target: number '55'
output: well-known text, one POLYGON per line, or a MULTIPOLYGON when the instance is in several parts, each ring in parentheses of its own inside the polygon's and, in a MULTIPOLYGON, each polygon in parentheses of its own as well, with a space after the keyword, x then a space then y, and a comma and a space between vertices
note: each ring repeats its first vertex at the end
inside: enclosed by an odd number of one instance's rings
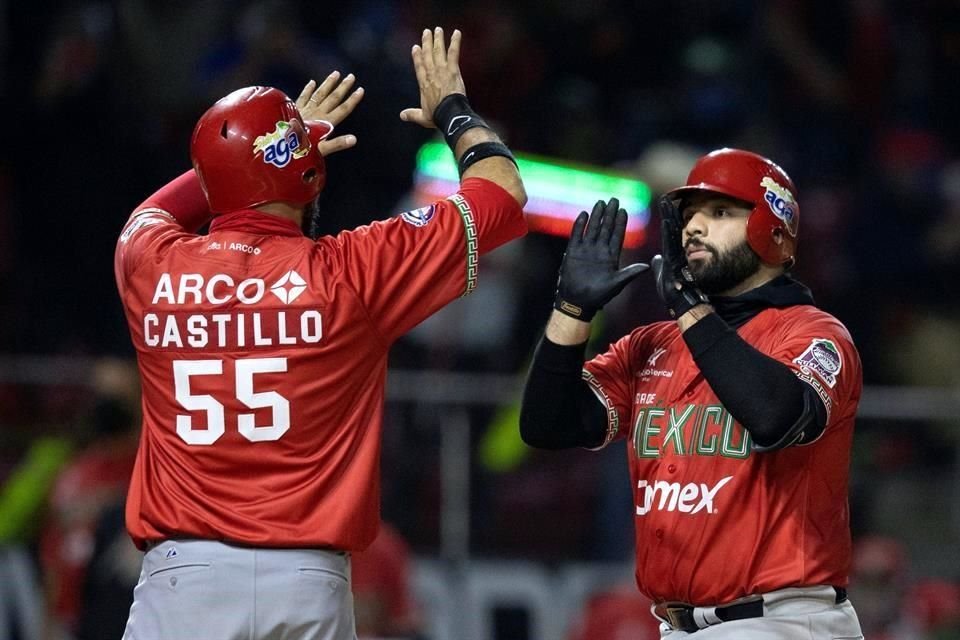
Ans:
MULTIPOLYGON (((235 361, 236 380, 235 389, 236 398, 250 409, 272 408, 272 424, 265 426, 256 426, 254 413, 239 414, 237 418, 238 432, 251 442, 276 441, 290 428, 290 416, 289 401, 277 392, 271 391, 257 393, 253 392, 253 376, 258 373, 281 373, 287 371, 287 358, 255 358, 235 361)), ((183 408, 189 411, 205 411, 207 415, 207 427, 203 429, 193 429, 191 416, 181 414, 176 416, 176 431, 180 438, 190 445, 211 445, 225 433, 224 406, 211 395, 203 394, 193 395, 190 389, 190 376, 223 375, 223 360, 180 360, 173 362, 173 369, 176 399, 183 408)))

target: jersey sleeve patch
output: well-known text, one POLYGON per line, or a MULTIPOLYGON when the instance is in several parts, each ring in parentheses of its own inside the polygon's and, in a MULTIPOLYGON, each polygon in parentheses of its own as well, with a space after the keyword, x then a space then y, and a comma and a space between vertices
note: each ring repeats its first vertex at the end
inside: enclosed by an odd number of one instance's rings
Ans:
POLYGON ((155 208, 150 208, 139 211, 133 215, 131 220, 121 235, 119 241, 126 244, 135 233, 147 227, 157 224, 165 222, 175 221, 172 215, 163 210, 155 208))
POLYGON ((797 377, 812 387, 823 403, 827 414, 827 423, 830 424, 833 403, 829 390, 835 387, 837 379, 842 367, 842 357, 840 352, 833 341, 823 338, 814 338, 802 354, 792 361, 800 368, 796 372, 797 377))
POLYGON ((403 212, 400 217, 409 224, 415 227, 423 227, 430 223, 435 214, 435 205, 431 204, 414 210, 403 212))
POLYGON ((799 366, 801 372, 808 376, 814 374, 831 389, 835 387, 838 375, 842 367, 842 355, 833 341, 823 338, 814 338, 804 352, 792 361, 799 366))
POLYGON ((604 441, 597 447, 590 448, 590 450, 599 450, 605 447, 614 440, 619 432, 619 416, 616 407, 598 380, 588 371, 584 369, 581 374, 582 378, 594 393, 599 401, 603 404, 607 412, 607 432, 604 441))
POLYGON ((460 297, 464 297, 473 292, 477 285, 479 252, 478 251, 478 235, 473 213, 465 197, 458 192, 448 198, 455 206, 463 222, 466 242, 466 286, 460 297))

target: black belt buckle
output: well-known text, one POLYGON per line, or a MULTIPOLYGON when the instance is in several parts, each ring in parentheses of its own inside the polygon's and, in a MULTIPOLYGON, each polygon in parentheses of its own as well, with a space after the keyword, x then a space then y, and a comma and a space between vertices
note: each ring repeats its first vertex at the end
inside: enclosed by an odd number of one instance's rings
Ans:
POLYGON ((701 628, 695 622, 693 616, 693 608, 688 606, 672 606, 668 605, 664 607, 665 615, 668 620, 670 625, 675 629, 690 633, 697 631, 701 628))
POLYGON ((753 595, 727 605, 714 607, 713 611, 718 621, 713 623, 698 624, 693 615, 695 608, 691 605, 680 603, 666 603, 658 606, 661 618, 666 620, 674 629, 690 633, 695 632, 713 624, 763 616, 763 600, 761 595, 753 595))
POLYGON ((763 604, 763 599, 761 595, 751 595, 725 606, 717 607, 715 610, 717 616, 723 622, 761 617, 764 615, 763 604))

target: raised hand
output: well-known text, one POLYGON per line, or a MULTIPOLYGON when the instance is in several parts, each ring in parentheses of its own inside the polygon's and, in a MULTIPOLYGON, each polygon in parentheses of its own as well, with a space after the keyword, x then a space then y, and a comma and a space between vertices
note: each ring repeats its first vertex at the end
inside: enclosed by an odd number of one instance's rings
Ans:
POLYGON ((697 288, 689 271, 687 260, 683 247, 681 217, 672 199, 666 195, 658 200, 658 208, 661 220, 662 255, 656 255, 651 261, 655 277, 657 293, 666 306, 672 318, 678 318, 695 306, 708 303, 707 297, 697 288))
POLYGON ((619 269, 619 261, 627 226, 627 212, 620 208, 617 198, 611 198, 608 203, 598 200, 589 216, 585 210, 576 218, 561 267, 554 307, 561 312, 578 320, 589 321, 595 313, 614 297, 633 279, 650 267, 639 262, 619 269))
POLYGON ((307 83, 296 101, 296 105, 301 115, 304 120, 323 120, 337 126, 350 114, 363 98, 364 92, 363 87, 359 87, 350 92, 356 80, 353 73, 341 78, 340 71, 333 71, 318 86, 315 80, 311 80, 307 83))
MULTIPOLYGON (((341 78, 340 71, 333 71, 318 85, 313 79, 307 83, 296 101, 296 105, 304 121, 322 120, 336 126, 345 120, 353 111, 362 99, 365 91, 361 86, 350 92, 356 80, 353 73, 341 78)), ((327 156, 356 145, 356 137, 352 135, 345 135, 326 139, 320 142, 318 146, 321 154, 327 156)))
POLYGON ((433 31, 426 29, 422 33, 421 44, 412 46, 412 57, 420 94, 420 108, 405 108, 399 116, 402 120, 419 124, 427 128, 435 128, 433 117, 436 108, 445 97, 451 94, 465 94, 465 87, 459 67, 459 58, 462 35, 459 30, 453 30, 448 49, 445 43, 444 32, 441 27, 436 27, 433 31))

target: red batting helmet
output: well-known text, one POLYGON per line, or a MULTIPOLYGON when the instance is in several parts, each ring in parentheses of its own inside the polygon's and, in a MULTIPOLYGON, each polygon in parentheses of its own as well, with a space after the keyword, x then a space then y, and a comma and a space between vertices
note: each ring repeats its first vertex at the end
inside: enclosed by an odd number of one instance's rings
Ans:
POLYGON ((199 120, 194 130, 191 143, 191 158, 212 212, 218 214, 277 201, 303 205, 314 199, 324 187, 326 175, 324 159, 315 146, 332 132, 333 124, 323 121, 304 122, 295 104, 282 91, 267 87, 248 87, 233 92, 215 103, 199 120))
POLYGON ((751 203, 754 207, 747 221, 747 242, 765 263, 774 264, 794 263, 795 259, 799 213, 796 188, 784 170, 772 161, 754 153, 737 149, 723 148, 712 152, 698 159, 688 177, 686 185, 668 192, 679 198, 694 190, 706 190, 729 196, 751 203), (782 232, 783 243, 779 244, 774 240, 774 234, 778 229, 782 232))

